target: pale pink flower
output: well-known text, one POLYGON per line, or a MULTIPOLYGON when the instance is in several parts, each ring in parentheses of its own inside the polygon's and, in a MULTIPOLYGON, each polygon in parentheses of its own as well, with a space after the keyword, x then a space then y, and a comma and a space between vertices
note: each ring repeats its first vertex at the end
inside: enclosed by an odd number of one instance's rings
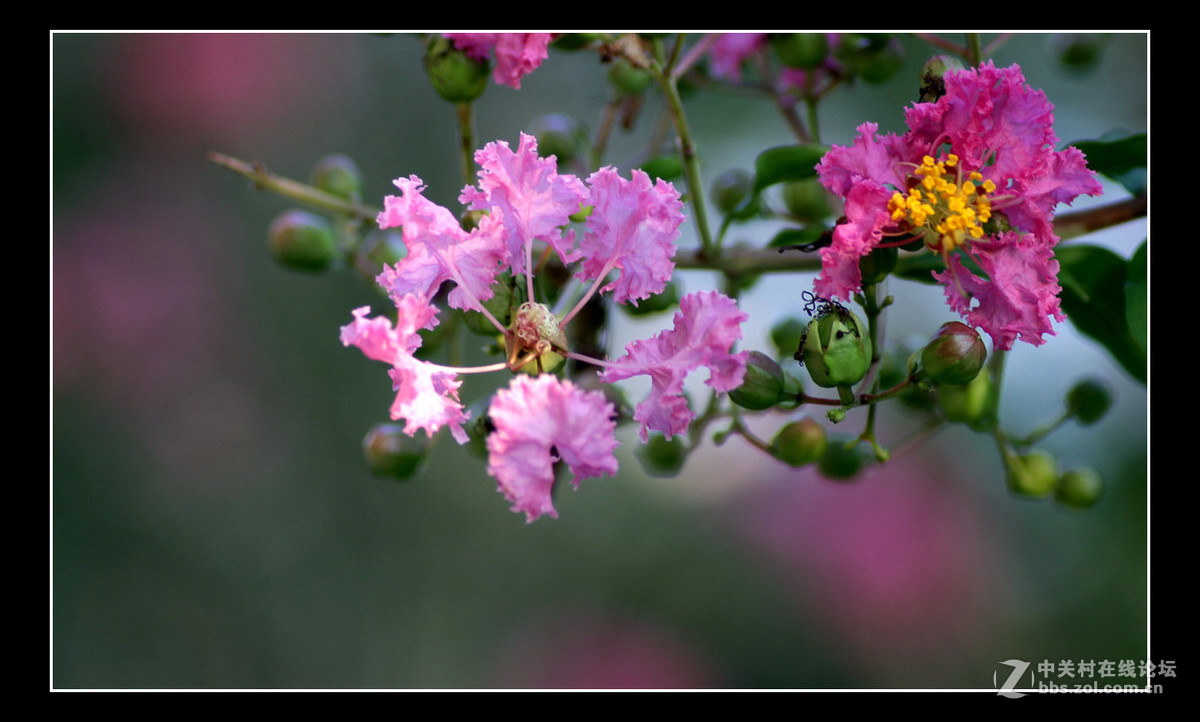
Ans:
POLYGON ((539 67, 548 56, 548 46, 554 36, 548 33, 447 33, 446 37, 452 39, 456 47, 475 60, 486 60, 490 52, 494 51, 496 64, 492 77, 496 83, 519 89, 523 77, 539 67))
POLYGON ((715 291, 690 293, 681 299, 679 311, 674 315, 674 329, 662 331, 652 339, 635 341, 626 347, 626 355, 609 366, 601 375, 602 381, 611 382, 643 374, 651 376, 652 392, 635 410, 635 420, 641 424, 639 435, 644 443, 650 430, 658 430, 669 438, 684 433, 694 416, 683 394, 683 380, 692 371, 702 366, 710 370, 708 385, 718 392, 730 391, 742 384, 748 352, 732 353, 730 349, 741 337, 740 324, 748 318, 731 299, 715 291))
POLYGON ((629 182, 622 178, 615 169, 608 167, 595 172, 588 178, 589 194, 587 202, 594 207, 587 221, 588 231, 580 245, 583 261, 579 279, 602 279, 615 269, 620 271, 618 278, 601 288, 600 292, 612 290, 617 303, 632 302, 636 307, 637 301, 662 292, 671 278, 679 228, 684 219, 680 197, 672 185, 660 179, 654 185, 643 171, 635 169, 629 182))
POLYGON ((572 474, 571 483, 577 488, 581 479, 617 473, 618 465, 612 452, 618 444, 614 435, 616 410, 599 391, 582 391, 573 383, 548 374, 535 377, 517 375, 508 388, 498 391, 490 407, 489 416, 496 429, 486 438, 489 455, 488 473, 497 478, 500 490, 513 504, 512 510, 525 513, 529 523, 544 514, 558 517, 550 496, 554 480, 554 462, 564 461, 572 474))

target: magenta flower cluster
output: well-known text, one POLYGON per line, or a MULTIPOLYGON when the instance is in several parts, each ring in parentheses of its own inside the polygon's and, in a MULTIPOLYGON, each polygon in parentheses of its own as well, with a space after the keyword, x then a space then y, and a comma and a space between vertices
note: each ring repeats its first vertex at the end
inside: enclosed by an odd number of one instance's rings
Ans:
POLYGON ((944 287, 948 305, 969 323, 989 333, 997 349, 1009 349, 1017 338, 1036 346, 1044 343, 1043 334, 1055 334, 1050 320, 1066 320, 1059 306, 1058 264, 1053 255, 1058 240, 1052 225, 1055 207, 1083 195, 1100 195, 1102 188, 1078 148, 1054 149, 1053 108, 1042 91, 1029 88, 1019 67, 997 68, 989 62, 976 69, 945 74, 945 94, 935 102, 914 104, 906 110, 907 133, 878 135, 876 123, 863 123, 852 146, 834 146, 817 167, 822 184, 845 201, 845 221, 835 228, 832 245, 821 250, 822 271, 814 286, 818 295, 847 299, 861 288, 860 259, 879 246, 905 244, 922 237, 931 250, 943 256, 946 270, 934 274, 944 287), (926 199, 921 188, 946 187, 941 204, 926 199))
MULTIPOLYGON (((379 221, 380 228, 401 228, 408 255, 377 277, 396 306, 398 321, 368 316, 369 308, 355 309, 353 321, 341 329, 342 344, 358 346, 368 357, 389 364, 395 398, 391 418, 405 421, 405 432, 434 434, 446 426, 459 443, 467 442, 469 414, 458 397, 462 373, 523 368, 549 351, 599 365, 601 381, 612 382, 638 375, 650 376, 651 392, 634 410, 643 442, 653 430, 671 436, 685 433, 694 415, 682 393, 685 376, 703 366, 711 371, 707 383, 718 392, 733 390, 743 382, 747 352, 732 352, 747 316, 728 297, 714 291, 693 293, 683 297, 672 327, 647 340, 630 343, 624 356, 614 361, 593 359, 566 350, 562 331, 592 295, 609 292, 617 303, 635 303, 663 291, 672 276, 675 244, 683 218, 680 196, 672 185, 635 170, 629 180, 610 167, 599 170, 585 180, 557 172, 555 157, 539 158, 535 139, 523 133, 516 152, 500 140, 477 151, 478 184, 464 188, 458 200, 470 208, 487 212, 475 228, 466 232, 449 210, 423 197, 423 182, 415 176, 395 180, 401 195, 387 197, 379 221), (433 299, 447 282, 454 284, 446 298, 450 307, 483 313, 506 338, 520 360, 467 369, 444 366, 417 358, 421 329, 432 329, 439 321, 433 299), (534 300, 534 245, 553 250, 565 265, 577 264, 576 278, 588 288, 569 311, 558 315, 534 300), (508 329, 483 304, 493 296, 498 275, 505 271, 526 277, 528 300, 508 329), (578 237, 569 217, 587 206, 591 208, 582 237, 578 237)), ((563 461, 572 474, 572 483, 616 472, 615 408, 600 391, 589 391, 547 372, 532 376, 520 372, 493 399, 488 415, 495 429, 487 437, 488 473, 497 478, 499 489, 530 522, 544 514, 557 515, 551 500, 555 461, 563 461)))

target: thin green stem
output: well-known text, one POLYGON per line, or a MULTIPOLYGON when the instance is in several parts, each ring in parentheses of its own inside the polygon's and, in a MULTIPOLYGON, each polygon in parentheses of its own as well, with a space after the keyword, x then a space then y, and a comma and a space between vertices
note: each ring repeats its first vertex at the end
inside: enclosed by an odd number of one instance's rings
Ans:
POLYGON ((472 102, 460 102, 455 104, 459 130, 460 150, 463 165, 462 165, 464 184, 471 185, 474 180, 474 156, 473 107, 472 102))
POLYGON ((210 152, 207 156, 209 160, 251 180, 258 189, 264 189, 319 210, 374 221, 380 212, 378 208, 368 207, 328 193, 307 184, 302 183, 271 173, 260 163, 252 164, 220 153, 210 152))

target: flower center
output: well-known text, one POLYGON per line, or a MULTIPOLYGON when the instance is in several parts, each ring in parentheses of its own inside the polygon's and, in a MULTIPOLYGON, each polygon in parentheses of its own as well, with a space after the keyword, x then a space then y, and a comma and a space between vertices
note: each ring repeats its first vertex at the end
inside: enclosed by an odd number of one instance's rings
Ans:
POLYGON ((984 181, 980 172, 970 172, 964 182, 956 154, 949 154, 944 161, 935 161, 931 156, 925 156, 921 165, 912 172, 915 184, 905 195, 898 191, 893 194, 888 207, 894 221, 907 221, 924 236, 926 245, 937 253, 949 253, 971 239, 981 239, 984 234, 983 226, 991 217, 991 199, 987 196, 997 188, 991 180, 984 181))
POLYGON ((555 352, 556 348, 565 353, 567 347, 565 335, 562 331, 558 317, 544 304, 527 301, 518 308, 506 341, 509 367, 515 372, 538 373, 552 370, 562 363, 563 357, 555 352))

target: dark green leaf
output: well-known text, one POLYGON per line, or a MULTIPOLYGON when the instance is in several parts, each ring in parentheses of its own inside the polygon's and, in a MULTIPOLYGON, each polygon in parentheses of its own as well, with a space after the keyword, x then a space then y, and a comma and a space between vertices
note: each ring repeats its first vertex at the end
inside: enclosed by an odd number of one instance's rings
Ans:
POLYGON ((1093 170, 1121 183, 1130 193, 1137 195, 1146 193, 1147 137, 1145 133, 1135 134, 1122 134, 1110 133, 1100 140, 1075 142, 1071 144, 1085 154, 1088 167, 1093 170))
POLYGON ((798 246, 811 244, 817 241, 826 229, 819 226, 811 226, 803 228, 787 228, 776 234, 768 244, 768 248, 782 248, 792 246, 798 246))
POLYGON ((754 188, 756 194, 768 187, 779 183, 815 177, 817 164, 829 149, 828 146, 815 145, 804 145, 780 146, 765 150, 756 158, 754 188))
POLYGON ((1131 332, 1143 351, 1147 348, 1148 330, 1148 313, 1147 296, 1148 288, 1147 243, 1144 241, 1135 252, 1128 264, 1125 284, 1126 302, 1126 315, 1131 332))
POLYGON ((642 164, 640 168, 649 175, 651 179, 655 179, 660 178, 664 180, 672 180, 681 176, 683 172, 682 162, 677 156, 669 155, 664 155, 652 159, 642 164))
POLYGON ((1146 353, 1133 336, 1126 318, 1126 302, 1125 287, 1128 263, 1116 253, 1102 247, 1077 244, 1056 248, 1056 256, 1060 263, 1059 281, 1062 288, 1060 298, 1063 311, 1081 332, 1097 341, 1109 351, 1121 366, 1135 378, 1144 382, 1146 378, 1146 353))

